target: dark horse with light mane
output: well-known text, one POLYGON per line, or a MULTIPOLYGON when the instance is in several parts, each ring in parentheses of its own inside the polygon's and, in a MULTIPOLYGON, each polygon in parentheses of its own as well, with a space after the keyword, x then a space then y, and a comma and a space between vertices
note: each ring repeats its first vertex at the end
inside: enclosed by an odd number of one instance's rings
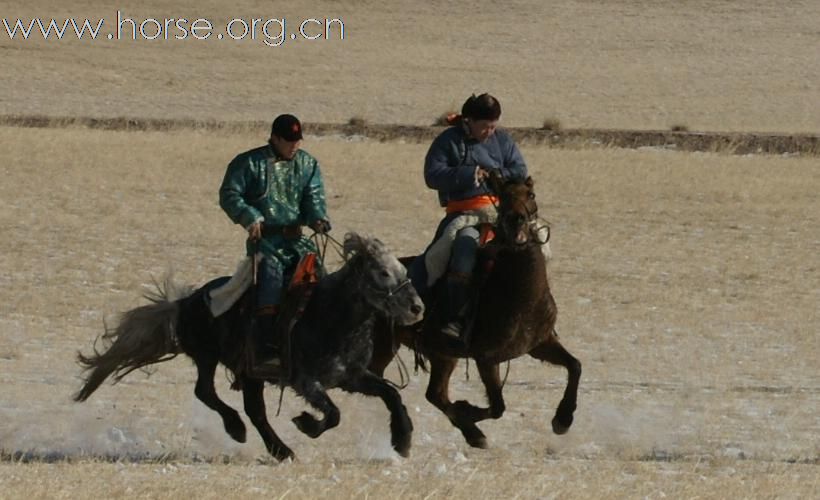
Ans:
MULTIPOLYGON (((568 370, 568 382, 552 422, 553 431, 557 434, 564 434, 572 424, 582 364, 562 346, 554 328, 557 310, 548 282, 545 257, 542 248, 548 238, 538 225, 537 210, 532 180, 503 182, 496 176, 490 179, 490 187, 499 197, 495 239, 480 251, 479 262, 484 269, 475 278, 478 292, 472 303, 470 340, 467 345, 454 343, 438 331, 444 300, 440 285, 433 289, 434 297, 425 314, 425 322, 422 326, 390 328, 387 322, 380 322, 376 329, 376 347, 370 369, 381 375, 394 356, 399 343, 418 350, 430 363, 430 377, 425 397, 446 415, 454 426, 458 428, 471 446, 482 448, 487 446, 486 437, 475 423, 490 418, 499 419, 505 410, 499 367, 500 363, 528 354, 536 359, 563 366, 568 370), (449 395, 449 381, 459 358, 473 358, 486 391, 489 407, 477 407, 464 400, 451 402, 449 395)), ((408 266, 412 257, 401 260, 408 266)))
MULTIPOLYGON (((346 391, 381 397, 390 412, 391 443, 398 453, 407 457, 411 444, 412 424, 397 390, 367 368, 373 349, 372 327, 377 314, 391 318, 401 325, 417 322, 423 313, 423 304, 406 276, 406 270, 379 240, 350 233, 344 240, 345 263, 341 269, 321 279, 313 290, 303 314, 291 331, 289 377, 269 378, 267 381, 289 385, 322 415, 321 420, 306 412, 292 419, 297 427, 313 439, 339 423, 340 413, 326 393, 327 389, 338 387, 346 391)), ((151 299, 152 303, 126 312, 117 326, 101 335, 107 349, 87 356, 78 354, 79 362, 89 371, 75 401, 85 401, 110 374, 115 382, 134 370, 184 353, 193 359, 199 371, 194 393, 203 403, 221 415, 226 432, 239 443, 246 440, 246 428, 238 413, 219 398, 214 388, 214 373, 220 362, 235 375, 234 386, 242 389, 245 412, 260 434, 270 454, 279 460, 293 457, 293 452, 278 437, 267 420, 263 392, 264 380, 249 375, 246 366, 247 313, 241 311, 249 308, 250 291, 227 312, 214 319, 205 299, 207 293, 228 280, 222 277, 175 300, 167 286, 151 299)))

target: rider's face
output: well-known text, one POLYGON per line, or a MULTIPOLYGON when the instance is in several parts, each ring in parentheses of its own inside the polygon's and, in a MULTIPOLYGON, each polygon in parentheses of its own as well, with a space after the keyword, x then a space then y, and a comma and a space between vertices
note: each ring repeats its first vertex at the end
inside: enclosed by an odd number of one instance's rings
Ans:
POLYGON ((469 130, 470 136, 474 139, 483 142, 493 135, 496 129, 499 120, 479 120, 467 119, 465 122, 469 130))
POLYGON ((272 146, 279 157, 285 160, 291 160, 299 149, 301 144, 301 140, 292 141, 288 141, 275 135, 272 135, 270 141, 272 146))

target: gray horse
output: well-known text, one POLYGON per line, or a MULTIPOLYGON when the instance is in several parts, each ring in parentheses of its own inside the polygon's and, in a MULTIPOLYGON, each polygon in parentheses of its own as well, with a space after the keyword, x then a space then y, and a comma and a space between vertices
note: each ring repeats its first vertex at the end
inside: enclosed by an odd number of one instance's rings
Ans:
MULTIPOLYGON (((375 315, 391 317, 398 324, 411 324, 420 320, 423 314, 423 304, 406 276, 406 270, 379 240, 348 233, 343 244, 345 263, 341 269, 324 277, 314 288, 301 317, 293 326, 290 337, 290 368, 287 375, 266 380, 289 386, 322 415, 319 420, 306 411, 293 419, 298 428, 313 439, 339 423, 340 413, 325 391, 337 387, 346 391, 380 397, 389 409, 392 447, 403 456, 408 456, 411 444, 412 424, 397 390, 367 368, 373 352, 372 329, 375 315)), ((214 373, 220 362, 235 376, 234 387, 242 389, 245 412, 260 434, 270 454, 279 460, 294 457, 292 450, 279 439, 267 420, 263 391, 265 380, 251 376, 245 369, 248 315, 242 311, 250 297, 244 297, 226 313, 214 318, 205 301, 208 292, 228 280, 219 278, 177 300, 169 294, 167 284, 149 304, 126 312, 118 325, 100 336, 107 349, 87 356, 78 353, 78 360, 88 373, 83 386, 74 398, 84 402, 111 374, 115 383, 135 369, 170 359, 183 352, 193 359, 199 373, 194 394, 222 417, 226 432, 239 443, 246 440, 246 428, 238 413, 219 398, 214 388, 214 373)))

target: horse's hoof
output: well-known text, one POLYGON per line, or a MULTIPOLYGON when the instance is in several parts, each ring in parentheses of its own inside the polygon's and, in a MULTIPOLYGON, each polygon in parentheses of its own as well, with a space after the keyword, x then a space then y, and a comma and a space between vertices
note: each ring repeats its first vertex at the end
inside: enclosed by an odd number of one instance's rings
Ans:
POLYGON ((552 419, 552 424, 553 432, 558 435, 562 435, 566 433, 569 429, 572 423, 573 419, 572 414, 568 418, 562 419, 557 415, 552 419))
POLYGON ((488 445, 487 440, 485 436, 481 436, 479 437, 467 439, 469 445, 475 448, 483 449, 487 449, 488 445))
POLYGON ((488 445, 486 437, 478 428, 475 428, 473 432, 463 432, 464 436, 466 440, 469 445, 475 448, 485 449, 488 448, 488 445))
POLYGON ((400 446, 394 447, 395 451, 402 457, 405 458, 409 458, 410 454, 410 447, 409 445, 407 446, 400 446))
POLYGON ((302 412, 299 416, 293 418, 292 421, 301 432, 312 438, 317 438, 321 433, 317 421, 313 416, 306 412, 302 412))
POLYGON ((276 449, 271 451, 271 453, 277 461, 281 462, 285 461, 289 459, 293 461, 296 459, 295 455, 292 450, 285 446, 281 446, 276 449))
POLYGON ((408 436, 395 440, 392 444, 395 451, 401 456, 405 458, 408 458, 410 454, 411 442, 410 434, 408 436))
POLYGON ((225 430, 231 438, 238 443, 244 443, 248 436, 248 431, 238 414, 235 418, 230 418, 225 420, 225 430))
POLYGON ((247 433, 245 426, 240 422, 238 426, 233 426, 230 428, 226 427, 226 431, 230 436, 231 438, 240 443, 246 443, 247 433))

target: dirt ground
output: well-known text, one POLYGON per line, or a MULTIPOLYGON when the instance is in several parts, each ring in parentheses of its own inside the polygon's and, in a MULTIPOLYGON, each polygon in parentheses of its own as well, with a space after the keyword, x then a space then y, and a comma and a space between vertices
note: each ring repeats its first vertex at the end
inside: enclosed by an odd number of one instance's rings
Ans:
MULTIPOLYGON (((230 157, 263 141, 265 132, 231 135, 196 132, 107 132, 72 129, 0 129, 0 339, 0 449, 0 488, 7 497, 156 496, 344 497, 465 498, 481 495, 530 498, 737 497, 809 498, 817 496, 820 381, 817 304, 820 297, 820 167, 815 159, 607 149, 570 151, 531 146, 522 148, 537 184, 540 213, 552 222, 554 259, 550 268, 563 342, 584 364, 576 422, 567 436, 552 435, 549 424, 566 379, 563 370, 523 358, 512 362, 505 392, 508 410, 501 420, 483 423, 491 449, 471 450, 441 414, 422 398, 427 376, 417 373, 402 393, 416 427, 411 458, 402 461, 389 449, 386 412, 378 401, 332 393, 342 412, 342 425, 314 442, 299 433, 288 420, 305 408, 289 391, 273 426, 298 455, 298 463, 272 464, 254 431, 244 446, 229 441, 216 416, 193 399, 193 365, 181 358, 160 366, 150 378, 134 373, 118 386, 105 385, 84 405, 68 400, 80 383, 73 353, 89 349, 103 322, 141 303, 140 291, 171 268, 180 282, 197 284, 231 271, 242 252, 243 232, 228 221, 217 205, 216 190, 230 157)), ((418 252, 426 245, 440 215, 433 192, 424 187, 420 172, 425 145, 308 136, 304 146, 322 162, 336 234, 352 230, 378 235, 398 254, 418 252)), ((453 383, 453 396, 483 401, 476 372, 461 364, 453 383)), ((242 403, 219 372, 218 389, 234 408, 242 403)), ((267 391, 271 415, 278 393, 267 391)))

